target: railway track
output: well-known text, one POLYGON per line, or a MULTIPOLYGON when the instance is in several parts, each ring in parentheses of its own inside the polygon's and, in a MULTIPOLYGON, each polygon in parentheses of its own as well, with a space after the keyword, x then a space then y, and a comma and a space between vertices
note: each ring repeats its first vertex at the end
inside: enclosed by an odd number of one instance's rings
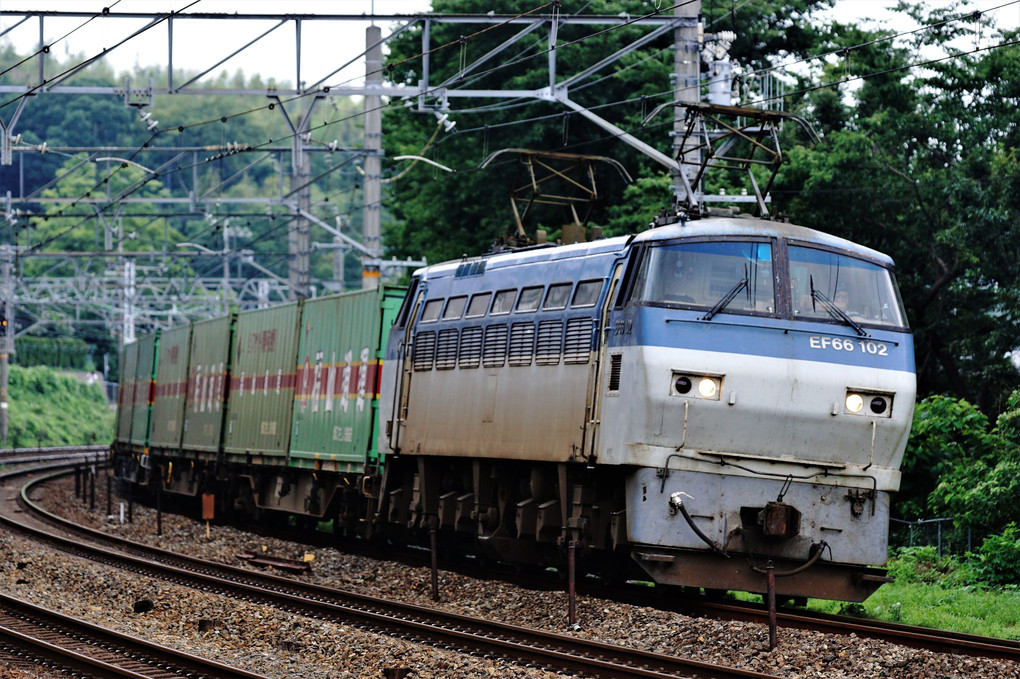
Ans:
MULTIPOLYGON (((486 630, 473 626, 483 621, 424 608, 386 602, 367 603, 371 598, 322 588, 292 580, 178 556, 147 546, 124 541, 85 528, 95 539, 123 545, 144 562, 165 562, 183 570, 206 569, 242 579, 228 585, 214 580, 186 584, 249 598, 257 595, 244 591, 243 585, 281 594, 272 604, 311 615, 347 621, 369 629, 488 655, 495 655, 555 669, 596 676, 766 676, 752 672, 729 670, 716 674, 717 668, 696 666, 680 667, 654 654, 631 653, 629 658, 618 657, 619 647, 593 645, 573 637, 530 630, 535 635, 513 638, 513 626, 495 624, 486 630), (439 616, 429 620, 419 619, 425 614, 439 616), (571 646, 580 641, 585 645, 571 646)), ((1020 660, 1020 642, 821 614, 781 609, 779 627, 808 629, 825 633, 877 638, 905 646, 973 656, 1020 660)), ((619 596, 618 600, 669 609, 688 614, 721 619, 749 621, 765 625, 766 612, 759 606, 732 602, 722 603, 696 598, 675 598, 676 605, 664 606, 661 593, 651 593, 655 599, 632 593, 619 596)), ((152 571, 141 571, 154 576, 175 579, 177 574, 170 576, 152 571)), ((602 588, 591 593, 606 597, 607 591, 602 588)))
POLYGON ((6 658, 6 666, 18 666, 27 671, 41 666, 56 674, 64 673, 79 677, 119 677, 157 679, 187 676, 215 679, 265 679, 263 675, 248 672, 104 628, 4 595, 0 595, 0 659, 6 658))
MULTIPOLYGON (((970 634, 888 622, 843 616, 792 608, 780 608, 777 613, 779 628, 810 630, 826 634, 850 635, 881 640, 907 647, 978 657, 1020 661, 1020 641, 979 636, 970 634)), ((576 587, 579 594, 612 599, 619 602, 671 611, 695 617, 748 622, 767 626, 768 610, 761 604, 734 601, 720 602, 700 595, 686 594, 664 597, 659 589, 629 585, 587 585, 580 579, 576 587)), ((447 564, 443 567, 470 577, 508 581, 529 589, 562 589, 562 582, 548 578, 548 574, 524 575, 505 569, 494 569, 461 563, 454 565, 447 564)), ((382 553, 370 547, 363 548, 353 545, 345 548, 371 558, 394 560, 394 553, 382 553)), ((429 557, 414 553, 401 553, 397 558, 411 565, 428 567, 429 557)), ((307 537, 311 543, 326 547, 331 546, 330 537, 302 536, 302 541, 307 537)))
MULTIPOLYGON (((633 649, 536 629, 521 627, 309 584, 292 579, 183 556, 70 524, 38 507, 28 497, 27 485, 17 497, 26 514, 45 517, 46 522, 78 534, 69 538, 33 524, 25 516, 4 512, 0 517, 4 525, 26 533, 61 550, 141 574, 208 591, 268 604, 306 616, 334 620, 411 640, 461 650, 485 656, 500 656, 517 662, 585 676, 632 678, 694 677, 708 679, 761 679, 770 675, 633 649), (87 535, 96 545, 83 542, 81 535, 87 535)), ((43 476, 32 484, 47 480, 43 476)))

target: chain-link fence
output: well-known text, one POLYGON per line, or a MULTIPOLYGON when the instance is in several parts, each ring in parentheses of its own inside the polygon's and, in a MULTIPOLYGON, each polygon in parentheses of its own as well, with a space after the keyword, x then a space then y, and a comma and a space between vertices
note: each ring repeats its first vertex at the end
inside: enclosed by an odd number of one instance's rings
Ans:
POLYGON ((889 535, 889 546, 894 547, 917 546, 936 546, 939 555, 948 554, 961 554, 979 548, 988 532, 967 528, 960 528, 954 525, 953 519, 947 518, 924 519, 912 521, 890 518, 889 535))

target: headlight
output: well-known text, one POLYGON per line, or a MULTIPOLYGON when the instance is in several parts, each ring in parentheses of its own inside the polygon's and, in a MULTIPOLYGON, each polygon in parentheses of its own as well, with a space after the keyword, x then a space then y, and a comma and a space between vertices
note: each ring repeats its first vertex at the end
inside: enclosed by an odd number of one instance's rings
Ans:
POLYGON ((851 388, 847 390, 845 398, 845 414, 873 417, 890 418, 894 399, 894 394, 870 392, 851 388))
POLYGON ((708 375, 693 373, 683 373, 675 371, 671 373, 670 395, 691 398, 711 400, 719 400, 721 394, 723 377, 718 375, 708 375))
POLYGON ((703 377, 698 384, 698 390, 700 395, 704 398, 718 398, 718 384, 715 379, 708 377, 703 377))

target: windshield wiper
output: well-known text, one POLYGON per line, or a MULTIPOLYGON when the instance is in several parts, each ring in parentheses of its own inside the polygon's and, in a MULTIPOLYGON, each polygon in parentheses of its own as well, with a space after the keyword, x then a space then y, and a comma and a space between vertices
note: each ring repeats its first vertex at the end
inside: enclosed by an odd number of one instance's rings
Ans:
POLYGON ((747 289, 749 295, 749 280, 745 264, 745 276, 733 286, 700 320, 706 321, 710 320, 730 303, 742 289, 747 289))
POLYGON ((813 286, 813 276, 810 276, 809 281, 812 303, 812 310, 816 309, 815 304, 815 300, 820 301, 825 309, 832 317, 842 321, 854 329, 858 335, 863 337, 868 336, 867 332, 838 306, 813 286))

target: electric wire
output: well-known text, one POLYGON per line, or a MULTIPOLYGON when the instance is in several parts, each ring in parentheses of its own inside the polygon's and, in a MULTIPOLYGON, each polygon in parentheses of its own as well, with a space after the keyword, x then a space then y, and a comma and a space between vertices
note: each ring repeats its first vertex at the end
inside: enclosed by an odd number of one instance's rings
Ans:
POLYGON ((104 7, 99 13, 94 15, 60 37, 41 47, 35 52, 28 55, 19 61, 4 70, 0 71, 0 76, 5 75, 35 57, 49 53, 53 45, 58 44, 72 35, 100 16, 105 16, 109 14, 109 10, 119 4, 123 0, 116 0, 108 7, 104 7))
MULTIPOLYGON (((4 108, 34 94, 39 90, 62 80, 76 72, 83 69, 102 58, 111 51, 178 14, 199 3, 202 0, 195 0, 180 10, 163 15, 158 19, 137 30, 125 38, 115 43, 113 47, 105 48, 100 52, 50 78, 30 87, 24 92, 7 101, 0 104, 0 109, 4 108)), ((44 54, 49 51, 49 45, 39 51, 44 54)))
MULTIPOLYGON (((856 80, 862 80, 870 77, 874 77, 892 72, 906 70, 917 67, 929 65, 949 59, 956 58, 977 52, 984 51, 1001 47, 1005 47, 1016 43, 1012 42, 1008 42, 1002 44, 978 48, 959 54, 950 55, 942 58, 929 60, 915 64, 910 64, 876 73, 866 74, 860 76, 856 76, 852 78, 844 78, 839 81, 827 83, 793 92, 789 92, 779 96, 770 98, 767 100, 761 100, 765 101, 793 96, 796 94, 832 86, 846 82, 850 82, 856 80)), ((558 47, 563 47, 578 43, 584 40, 603 34, 607 32, 636 22, 643 18, 660 13, 660 11, 657 11, 632 20, 626 23, 608 28, 598 32, 557 46, 558 47)), ((515 121, 508 123, 486 126, 490 129, 498 127, 510 126, 516 124, 525 124, 533 121, 537 119, 545 119, 559 117, 565 114, 561 113, 558 113, 547 116, 543 116, 533 119, 529 119, 521 121, 515 121)), ((328 121, 318 126, 312 129, 320 129, 324 127, 365 115, 368 111, 361 111, 354 114, 337 119, 328 121)), ((971 17, 973 14, 968 14, 955 18, 957 19, 949 19, 930 26, 940 26, 951 21, 971 17)), ((33 250, 37 250, 41 247, 45 247, 45 245, 51 243, 63 234, 57 234, 57 235, 49 239, 42 245, 33 246, 33 250)), ((501 69, 518 62, 521 60, 515 60, 498 66, 486 72, 486 73, 501 69)), ((821 55, 817 55, 811 58, 817 58, 839 52, 844 52, 848 49, 856 49, 860 47, 854 46, 849 48, 843 48, 843 50, 838 50, 821 55)), ((109 204, 112 204, 117 202, 139 188, 139 186, 127 194, 119 196, 109 204)), ((460 41, 451 41, 430 51, 435 51, 441 47, 449 46, 460 41)), ((617 105, 621 103, 629 103, 633 101, 633 99, 622 102, 614 102, 602 106, 617 105)), ((185 127, 193 127, 202 124, 207 124, 214 121, 206 121, 201 123, 196 123, 185 127)), ((396 105, 392 102, 389 104, 380 106, 379 109, 384 109, 396 105)), ((993 9, 1014 4, 1020 0, 1014 0, 1014 2, 1006 3, 993 9)), ((404 63, 409 60, 412 60, 417 57, 409 57, 396 63, 404 63)), ((137 156, 138 152, 146 145, 144 144, 131 156, 133 157, 137 156)), ((524 60, 530 59, 542 55, 542 53, 525 58, 524 60)), ((784 64, 774 68, 784 68, 793 64, 784 64)), ((244 112, 239 114, 233 114, 229 117, 236 117, 248 112, 244 112)), ((77 224, 68 229, 68 233, 79 225, 77 224)), ((157 131, 157 134, 148 140, 151 142, 160 132, 157 131)), ((876 41, 873 41, 869 43, 862 43, 862 46, 872 44, 876 41)), ((480 127, 469 131, 476 131, 486 128, 480 127)), ((149 180, 156 178, 159 174, 154 174, 149 180)), ((257 109, 252 109, 252 111, 259 110, 267 107, 264 106, 257 109)), ((460 130, 461 134, 468 132, 467 130, 460 130)), ((222 117, 216 120, 223 122, 224 117, 222 117)), ((674 6, 674 8, 686 3, 681 3, 678 5, 674 6)), ((476 74, 476 77, 478 77, 485 74, 476 74)), ((916 30, 924 30, 925 26, 916 30)), ((322 89, 328 92, 328 87, 322 89)), ((567 112, 568 115, 574 112, 567 112)), ((57 215, 51 215, 54 216, 59 216, 59 212, 57 215)), ((910 34, 917 31, 911 31, 910 34)), ((649 95, 652 96, 660 96, 658 95, 649 95)), ((613 76, 605 76, 609 78, 613 76)), ((178 168, 182 170, 186 168, 178 168)), ((487 27, 490 29, 494 27, 487 27)), ((179 131, 182 128, 178 128, 179 131)), ((605 78, 599 79, 604 80, 605 78)), ((263 146, 263 144, 258 146, 263 146)), ((216 157, 211 158, 215 159, 216 157)))

